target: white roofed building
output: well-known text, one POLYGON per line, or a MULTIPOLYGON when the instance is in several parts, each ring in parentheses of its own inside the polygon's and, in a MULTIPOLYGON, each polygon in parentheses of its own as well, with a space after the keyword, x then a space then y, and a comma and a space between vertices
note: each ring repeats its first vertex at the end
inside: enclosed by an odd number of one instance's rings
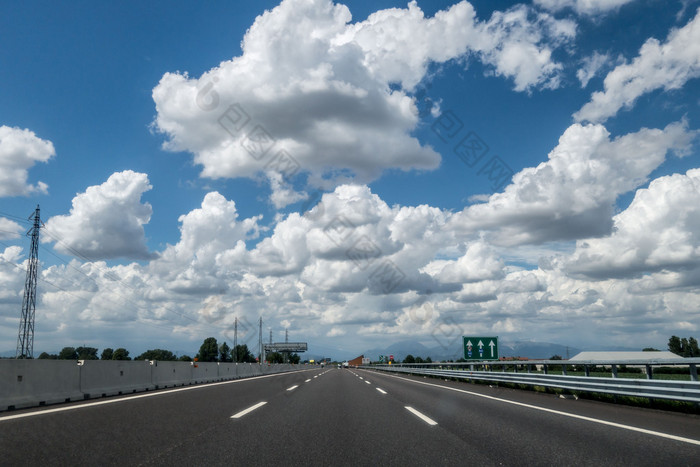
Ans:
POLYGON ((597 361, 628 360, 670 359, 678 359, 683 360, 683 358, 669 351, 583 351, 571 358, 570 361, 597 361))

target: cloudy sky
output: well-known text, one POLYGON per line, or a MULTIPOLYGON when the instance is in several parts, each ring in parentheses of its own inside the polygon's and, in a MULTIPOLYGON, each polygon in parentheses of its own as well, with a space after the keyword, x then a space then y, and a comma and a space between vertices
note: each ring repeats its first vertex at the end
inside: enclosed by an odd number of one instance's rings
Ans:
POLYGON ((691 0, 563 0, 442 2, 287 0, 276 2, 71 2, 5 2, 0 5, 0 352, 15 350, 29 248, 27 219, 40 204, 42 223, 34 353, 70 346, 125 347, 134 354, 156 347, 193 353, 208 335, 232 343, 234 319, 239 321, 239 341, 257 350, 257 321, 262 316, 265 337, 307 341, 313 354, 344 358, 397 341, 414 340, 433 348, 458 349, 460 335, 496 335, 505 340, 537 340, 587 349, 665 347, 670 335, 698 336, 700 324, 700 2, 691 0))

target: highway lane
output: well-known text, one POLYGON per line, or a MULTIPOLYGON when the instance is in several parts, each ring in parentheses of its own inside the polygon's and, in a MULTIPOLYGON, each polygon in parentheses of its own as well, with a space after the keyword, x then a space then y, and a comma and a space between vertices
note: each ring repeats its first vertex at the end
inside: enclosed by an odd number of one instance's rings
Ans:
POLYGON ((463 382, 447 381, 440 379, 393 373, 362 370, 351 370, 361 375, 366 372, 369 378, 378 378, 390 385, 396 385, 397 390, 404 390, 406 381, 413 381, 418 384, 427 385, 437 385, 487 397, 500 398, 513 402, 532 405, 546 409, 565 412, 570 414, 590 417, 624 425, 635 426, 649 430, 667 433, 671 435, 700 439, 700 417, 666 411, 642 409, 636 407, 598 402, 583 399, 579 400, 565 399, 553 395, 482 384, 467 384, 463 382))
MULTIPOLYGON (((218 431, 210 438, 183 452, 162 457, 157 461, 167 464, 185 460, 184 464, 193 465, 202 457, 215 464, 225 464, 233 458, 236 463, 255 465, 456 465, 462 462, 464 451, 461 441, 453 436, 431 430, 429 425, 410 413, 395 399, 385 397, 370 384, 364 383, 347 370, 332 369, 291 391, 285 391, 265 405, 232 423, 226 431, 218 431), (231 449, 220 449, 228 445, 231 449)), ((475 451, 470 458, 486 466, 489 460, 475 451)))
POLYGON ((583 465, 697 465, 700 458, 700 417, 583 400, 572 400, 539 393, 413 376, 397 375, 365 370, 351 370, 355 373, 371 381, 400 401, 413 404, 440 422, 441 427, 462 439, 466 446, 474 449, 487 448, 494 463, 512 464, 516 458, 518 464, 583 465), (689 439, 692 443, 662 437, 661 435, 689 439), (635 432, 629 428, 638 428, 652 433, 635 432), (621 426, 610 426, 606 422, 621 426))
MULTIPOLYGON (((141 397, 99 400, 106 403, 62 412, 49 412, 53 407, 0 414, 0 449, 3 465, 392 465, 433 465, 437 464, 518 465, 696 465, 700 455, 700 445, 627 430, 437 387, 444 386, 564 412, 667 432, 673 435, 700 440, 700 421, 697 417, 583 401, 562 400, 542 394, 414 377, 400 378, 370 371, 316 368, 312 370, 212 385, 189 387, 183 391, 161 391, 141 397), (31 417, 7 419, 26 413, 31 417)), ((58 406, 71 409, 75 403, 58 406)))
POLYGON ((322 371, 314 370, 242 379, 226 382, 145 393, 139 395, 105 399, 94 402, 64 404, 43 409, 31 409, 0 414, 0 450, 3 465, 139 465, 159 457, 164 452, 185 451, 214 429, 227 427, 234 413, 263 399, 273 399, 291 385, 299 383, 322 371), (25 418, 12 418, 26 414, 33 415, 25 418))

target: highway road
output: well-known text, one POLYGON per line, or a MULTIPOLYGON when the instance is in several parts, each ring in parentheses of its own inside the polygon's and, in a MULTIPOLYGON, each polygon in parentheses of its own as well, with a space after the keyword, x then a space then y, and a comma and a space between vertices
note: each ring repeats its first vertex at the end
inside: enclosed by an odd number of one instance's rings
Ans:
POLYGON ((700 417, 579 400, 562 399, 545 394, 418 377, 399 376, 364 370, 314 367, 303 371, 31 409, 0 413, 0 465, 458 465, 694 465, 700 465, 700 417))

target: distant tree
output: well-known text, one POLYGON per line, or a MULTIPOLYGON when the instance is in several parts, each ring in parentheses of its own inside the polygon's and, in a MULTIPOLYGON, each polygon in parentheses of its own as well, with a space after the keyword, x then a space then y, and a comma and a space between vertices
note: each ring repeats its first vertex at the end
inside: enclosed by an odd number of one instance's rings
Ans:
POLYGON ((683 356, 683 351, 682 347, 681 340, 680 338, 674 335, 669 338, 668 346, 668 350, 673 353, 680 356, 683 356))
POLYGON ((266 354, 266 361, 270 363, 275 363, 279 364, 284 363, 284 357, 281 353, 277 352, 273 352, 266 354))
POLYGON ((234 359, 234 361, 238 362, 249 363, 253 363, 256 361, 255 358, 248 348, 246 344, 238 345, 234 348, 232 352, 234 359))
POLYGON ((654 351, 658 351, 660 350, 652 347, 645 347, 647 348, 643 348, 642 351, 647 352, 654 351))
POLYGON ((129 356, 129 351, 124 348, 119 348, 113 351, 112 360, 132 360, 129 356))
POLYGON ((416 357, 415 358, 415 363, 423 363, 425 362, 422 357, 418 356, 416 357))
MULTIPOLYGON (((549 369, 553 371, 558 371, 562 370, 563 366, 561 365, 551 365, 550 364, 549 369)), ((551 355, 550 360, 563 360, 562 356, 556 354, 552 356, 551 355)))
POLYGON ((147 360, 170 361, 176 361, 176 356, 171 351, 160 349, 151 349, 153 350, 148 350, 135 358, 134 360, 147 360))
POLYGON ((689 357, 700 357, 700 349, 698 346, 698 341, 694 337, 690 337, 688 340, 689 344, 688 351, 689 349, 689 357))
POLYGON ((432 361, 431 357, 427 357, 424 362, 425 363, 432 363, 432 361))
POLYGON ((98 360, 97 354, 98 350, 97 348, 89 347, 84 347, 82 346, 75 349, 78 355, 78 360, 98 360))
POLYGON ((259 361, 257 357, 250 351, 248 351, 248 352, 245 356, 244 360, 242 360, 242 362, 247 363, 256 363, 259 361))
POLYGON ((684 338, 680 338, 676 336, 672 336, 669 340, 668 346, 668 350, 676 354, 683 357, 696 357, 700 356, 700 350, 698 347, 698 341, 694 337, 684 338))
POLYGON ((232 361, 231 354, 231 350, 229 346, 228 346, 226 342, 225 342, 219 346, 219 361, 224 362, 228 362, 232 361))
POLYGON ((78 354, 75 348, 73 347, 65 347, 59 352, 58 359, 67 360, 77 360, 78 358, 78 354))
POLYGON ((298 354, 294 353, 289 356, 289 363, 294 364, 299 364, 300 360, 300 356, 298 354))
POLYGON ((111 348, 106 348, 102 351, 100 359, 103 360, 112 360, 114 352, 115 351, 111 348))
POLYGON ((178 358, 178 361, 191 362, 193 358, 187 355, 183 355, 178 358))
POLYGON ((38 357, 38 359, 58 359, 58 355, 53 354, 49 354, 46 352, 42 352, 38 357))
POLYGON ((216 338, 212 337, 207 337, 203 342, 196 357, 201 362, 213 362, 217 361, 219 352, 218 345, 216 338))
POLYGON ((404 358, 403 363, 407 363, 410 364, 415 363, 415 358, 410 354, 409 354, 404 358))

